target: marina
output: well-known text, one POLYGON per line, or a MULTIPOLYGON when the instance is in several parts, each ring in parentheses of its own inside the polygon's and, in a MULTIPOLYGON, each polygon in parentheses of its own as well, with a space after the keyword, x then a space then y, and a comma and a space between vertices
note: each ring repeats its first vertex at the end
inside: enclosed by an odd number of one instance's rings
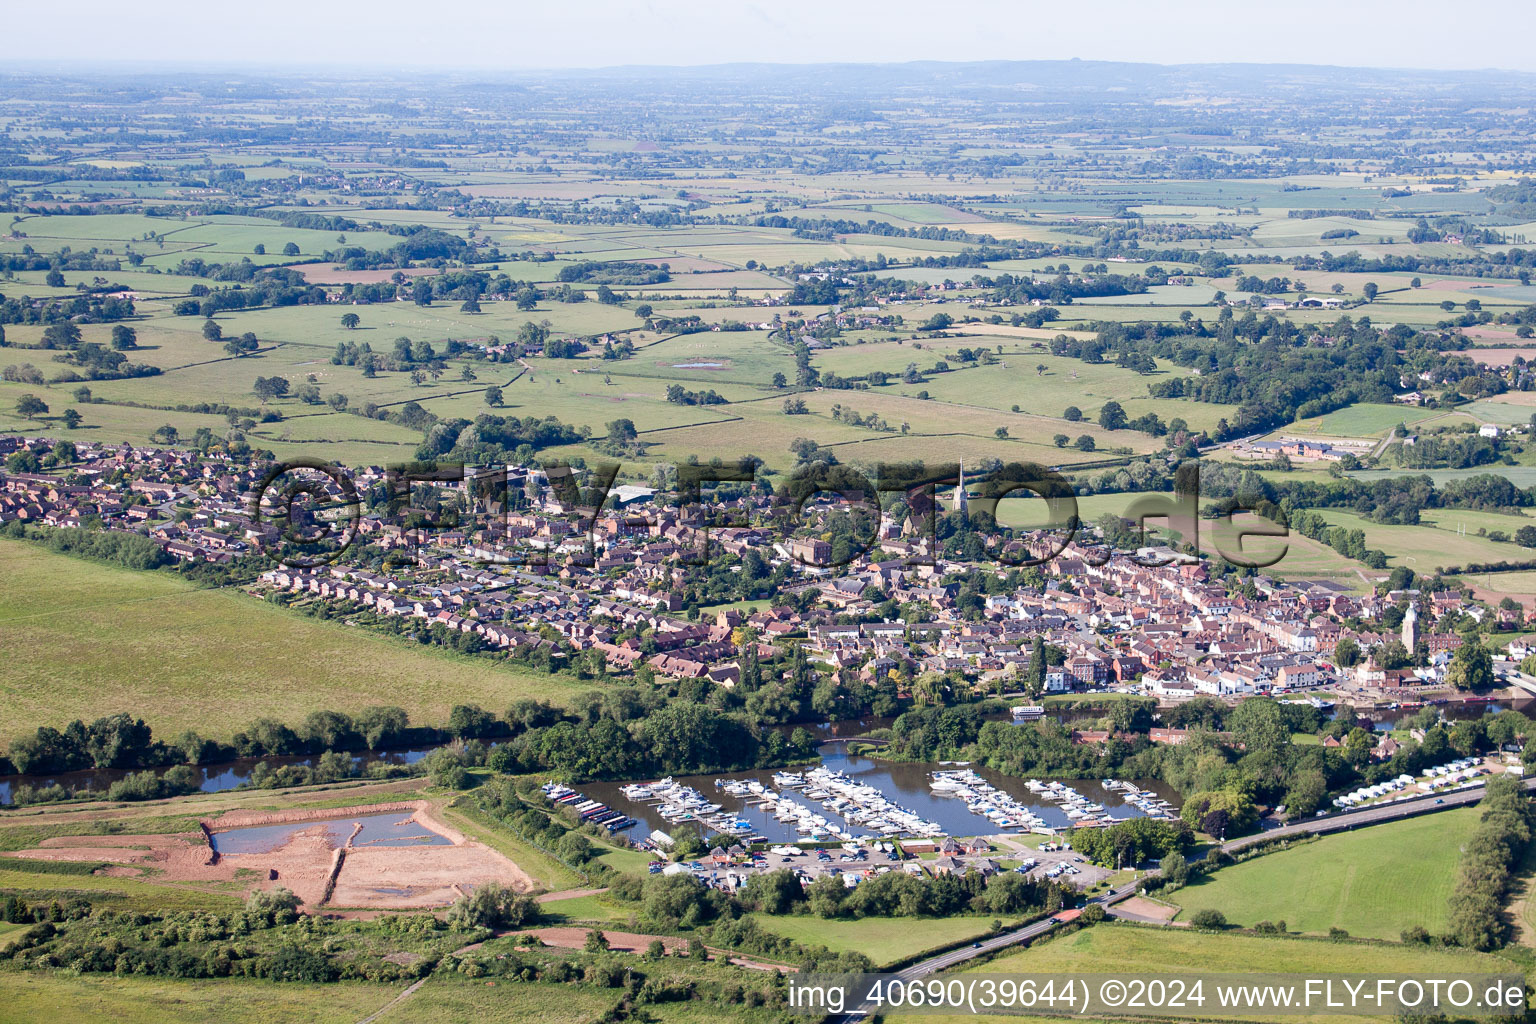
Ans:
POLYGON ((738 843, 839 843, 859 839, 936 838, 1035 832, 1049 834, 1141 816, 1166 817, 1176 814, 1173 792, 1157 781, 1139 780, 1106 788, 1097 780, 1025 780, 971 765, 891 762, 847 753, 838 745, 827 745, 820 765, 802 768, 674 777, 638 783, 593 782, 582 786, 588 797, 638 822, 643 836, 692 826, 707 836, 722 836, 738 843))
POLYGON ((568 808, 574 812, 581 823, 598 825, 613 833, 635 826, 637 821, 599 801, 588 798, 583 794, 556 782, 549 782, 540 788, 556 807, 568 808))

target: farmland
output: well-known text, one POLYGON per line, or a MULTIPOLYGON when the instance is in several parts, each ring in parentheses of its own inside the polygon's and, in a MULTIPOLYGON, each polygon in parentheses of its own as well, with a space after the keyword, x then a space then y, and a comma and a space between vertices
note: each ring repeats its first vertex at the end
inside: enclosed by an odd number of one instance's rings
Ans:
POLYGON ((1396 940, 1402 931, 1418 925, 1435 934, 1444 930, 1453 877, 1462 841, 1476 822, 1476 810, 1456 810, 1329 837, 1223 869, 1210 878, 1172 893, 1170 900, 1182 907, 1181 920, 1204 908, 1220 910, 1233 923, 1249 927, 1261 921, 1285 921, 1291 931, 1325 935, 1330 928, 1342 928, 1353 936, 1396 940))
MULTIPOLYGON (((1056 790, 1073 843, 1028 875, 1010 870, 1057 833, 989 795, 930 812, 934 765, 1115 787, 1179 800, 1211 836, 1458 755, 1533 762, 1530 721, 1502 689, 1516 660, 1479 655, 1532 628, 1528 618, 1441 592, 1536 602, 1536 572, 1436 574, 1438 568, 1530 560, 1536 516, 1535 74, 1231 64, 1167 67, 1088 60, 877 63, 738 65, 742 44, 689 49, 700 67, 660 67, 674 52, 632 44, 623 68, 537 72, 470 60, 492 19, 472 11, 462 57, 424 74, 371 70, 365 27, 416 38, 437 28, 418 11, 326 35, 341 71, 270 72, 226 46, 211 71, 23 65, 0 74, 0 728, 8 807, 0 812, 0 1020, 653 1022, 765 1024, 788 1016, 776 963, 809 973, 892 966, 1087 902, 1113 853, 1117 891, 1157 851, 1196 847, 1171 820, 1118 824, 1056 790), (840 485, 884 463, 960 464, 974 495, 1007 462, 1052 467, 1079 489, 1080 559, 1011 572, 990 557, 976 505, 945 505, 928 540, 923 496, 886 491, 878 546, 852 552, 862 519, 817 500, 796 527, 770 492, 802 468, 840 485), (340 464, 360 483, 358 533, 333 565, 292 564, 279 553, 319 517, 252 511, 269 472, 294 459, 340 464), (1202 563, 1148 568, 1118 516, 1165 498, 1200 466, 1200 537, 1153 522, 1147 544, 1197 545, 1202 563), (970 835, 976 813, 1014 834, 984 853, 941 847, 899 866, 857 852, 878 836, 970 835), (1346 718, 1269 700, 1270 696, 1405 712, 1374 749, 1346 718), (844 762, 901 809, 807 769, 855 732, 863 742, 844 762), (1233 550, 1222 513, 1235 507, 1296 528, 1233 550), (694 501, 673 488, 687 467, 761 469, 694 501), (782 827, 833 849, 823 857, 758 859, 782 827), (584 485, 618 462, 621 492, 571 503, 561 460, 584 485), (668 939, 665 957, 606 947, 594 926, 668 939), (1503 714, 1477 723, 1437 698, 1466 686, 1503 714), (794 785, 849 827, 782 805, 794 785), (1390 645, 1415 600, 1423 645, 1390 645), (1016 729, 1004 709, 1038 702, 1052 711, 1016 729), (726 779, 774 778, 776 797, 726 779), (719 558, 690 557, 711 529, 719 558)), ((1471 808, 1352 831, 1213 870, 1167 896, 1180 912, 1164 929, 1088 918, 981 967, 994 972, 1529 973, 1531 853, 1516 887, 1450 905, 1460 866, 1516 853, 1518 796, 1491 786, 1507 842, 1474 834, 1471 808), (1420 926, 1446 942, 1396 942, 1420 926)), ((1043 501, 1010 500, 996 518, 1018 534, 1043 525, 1043 501)), ((1262 35, 1336 42, 1338 25, 1262 35)), ((1415 31, 1417 19, 1374 18, 1371 35, 1415 31)), ((324 30, 281 24, 297 50, 324 30)), ((294 490, 328 513, 336 492, 294 490)), ((1239 52, 1256 34, 1222 23, 1239 52)))
POLYGON ((382 1008, 396 993, 394 988, 371 984, 317 985, 255 980, 181 980, 74 976, 58 973, 8 971, 0 974, 0 1020, 7 1024, 23 1024, 58 1014, 78 1019, 109 1019, 127 1024, 249 1024, 350 1024, 382 1008))
POLYGON ((879 966, 905 960, 925 951, 933 950, 987 934, 991 918, 954 917, 911 923, 900 919, 871 917, 854 920, 827 920, 811 916, 777 917, 760 916, 757 921, 764 929, 807 945, 823 945, 835 951, 852 950, 868 955, 879 966))
MULTIPOLYGON (((421 427, 382 419, 414 402, 444 421, 485 415, 491 386, 506 391, 499 414, 559 418, 600 438, 614 418, 634 421, 643 460, 732 459, 751 453, 784 470, 795 438, 811 435, 839 460, 870 463, 892 458, 1050 461, 1058 433, 1141 456, 1161 449, 1159 436, 1098 426, 1104 404, 1206 433, 1242 419, 1238 403, 1153 396, 1150 390, 1199 375, 1189 361, 1161 358, 1146 366, 1061 354, 1058 340, 1091 341, 1106 325, 1156 323, 1206 331, 1228 313, 1239 282, 1278 275, 1272 260, 1314 260, 1343 236, 1358 253, 1453 260, 1468 255, 1454 244, 1411 242, 1397 217, 1478 212, 1500 177, 1439 198, 1386 176, 1296 174, 1283 181, 1244 179, 1236 194, 1197 180, 1140 181, 1084 174, 1066 190, 1044 184, 1031 157, 985 198, 904 163, 861 174, 724 170, 753 144, 693 149, 676 173, 678 189, 593 171, 600 154, 649 154, 595 126, 581 144, 552 152, 549 171, 534 171, 509 158, 455 157, 421 175, 421 188, 468 197, 463 203, 360 202, 306 177, 320 170, 351 189, 379 183, 329 152, 294 154, 279 144, 234 156, 241 175, 207 187, 251 200, 238 208, 194 201, 182 183, 154 179, 164 154, 129 147, 109 166, 140 173, 104 188, 55 182, 58 198, 110 197, 122 206, 96 215, 29 205, 8 216, 0 254, 89 249, 95 264, 13 270, 6 286, 40 300, 118 286, 132 295, 138 344, 127 356, 159 374, 90 381, 91 403, 81 405, 42 348, 42 323, 9 324, 10 361, 42 370, 43 382, 0 381, 0 428, 132 443, 163 427, 292 456, 374 465, 414 457, 421 427), (1043 285, 1056 274, 1138 276, 1150 261, 1128 257, 1096 266, 1092 253, 1059 251, 1092 241, 1124 206, 1156 230, 1195 234, 1143 284, 1054 302, 1049 318, 987 284, 1000 273, 1043 285), (298 301, 209 305, 229 281, 287 272, 311 290, 298 301), (488 362, 481 349, 523 337, 531 329, 588 344, 572 358, 488 362), (795 296, 822 265, 858 275, 864 306, 844 306, 840 294, 795 296), (466 273, 506 287, 467 303, 463 289, 422 298, 413 288, 466 273), (822 420, 833 405, 881 418, 897 438, 822 420), (795 342, 810 339, 809 370, 852 383, 818 391, 796 371, 795 342), (672 383, 717 391, 722 404, 677 406, 664 394, 672 383), (963 255, 985 237, 1006 248, 979 265, 928 266, 963 255), (337 346, 368 346, 383 359, 377 372, 332 357, 337 346), (1232 253, 1231 278, 1194 268, 1200 253, 1220 247, 1232 253), (434 358, 420 364, 389 359, 399 339, 434 347, 434 358), (252 382, 278 375, 292 384, 289 395, 256 401, 252 382), (32 420, 13 412, 22 395, 38 392, 50 411, 32 420), (673 223, 592 215, 624 203, 673 223), (815 418, 796 421, 779 410, 785 397, 804 396, 815 418), (418 232, 449 257, 408 259, 418 232), (1339 207, 1292 217, 1296 197, 1339 207), (226 354, 227 339, 254 336, 256 350, 226 354), (64 409, 75 408, 84 422, 66 431, 64 409), (1383 183, 1407 185, 1402 196, 1382 198, 1383 183), (610 345, 633 346, 615 358, 599 358, 610 345), (923 330, 937 316, 951 321, 948 330, 923 330), (610 267, 621 284, 599 292, 610 267), (865 390, 870 373, 892 378, 865 390)), ((1504 312, 1531 301, 1528 287, 1444 270, 1428 277, 1313 267, 1240 302, 1238 309, 1326 293, 1361 316, 1379 302, 1393 319, 1429 326, 1452 306, 1504 312)), ((1396 424, 1468 422, 1460 413, 1368 401, 1294 421, 1288 430, 1321 437, 1382 437, 1396 424)), ((978 126, 968 105, 939 101, 977 154, 1007 153, 1015 143, 978 126)), ((1523 401, 1501 395, 1467 406, 1473 421, 1523 424, 1523 401)), ((1119 151, 1123 143, 1094 135, 1050 145, 1084 157, 1119 151)), ((1329 324, 1335 311, 1294 307, 1283 314, 1303 327, 1329 324)), ((83 341, 106 345, 110 324, 85 323, 83 341)), ((913 143, 910 158, 933 159, 929 143, 913 143)), ((87 150, 62 155, 107 167, 87 150)), ((590 457, 587 442, 557 454, 590 457)), ((362 116, 350 125, 365 134, 377 126, 362 116)))
POLYGON ((172 577, 109 567, 51 553, 12 539, 0 541, 0 634, 10 662, 3 686, 6 709, 0 735, 13 735, 25 725, 55 724, 122 711, 142 717, 160 734, 191 727, 211 737, 225 737, 260 715, 296 722, 317 707, 353 712, 373 704, 399 704, 424 725, 445 720, 451 705, 472 701, 499 708, 525 696, 559 699, 575 690, 558 677, 536 676, 514 666, 426 651, 419 646, 300 616, 236 591, 196 589, 172 577), (39 592, 50 594, 46 610, 35 605, 39 592), (198 705, 185 700, 190 691, 202 695, 198 705))
MULTIPOLYGON (((1509 970, 1509 962, 1503 958, 1451 949, 1408 948, 1398 945, 1342 944, 1313 940, 1242 935, 1220 935, 1190 930, 1125 926, 1096 927, 993 960, 977 970, 992 973, 1043 974, 1089 973, 1147 977, 1188 976, 1201 973, 1254 974, 1389 974, 1423 972, 1497 973, 1509 970)), ((1373 1016, 1318 1015, 1294 1019, 1352 1021, 1387 1019, 1373 1016)), ((1232 1018, 1231 1010, 1209 1011, 1192 1017, 1232 1018)), ((927 1017, 948 1024, 973 1017, 927 1017)))
POLYGON ((1415 526, 1379 524, 1351 512, 1329 509, 1320 511, 1330 524, 1365 531, 1366 545, 1385 551, 1392 565, 1406 565, 1417 569, 1522 559, 1521 548, 1506 542, 1498 542, 1477 534, 1477 528, 1491 522, 1508 534, 1528 523, 1528 517, 1473 513, 1456 510, 1441 510, 1423 515, 1424 524, 1415 526), (1466 527, 1465 533, 1458 532, 1458 526, 1466 527))

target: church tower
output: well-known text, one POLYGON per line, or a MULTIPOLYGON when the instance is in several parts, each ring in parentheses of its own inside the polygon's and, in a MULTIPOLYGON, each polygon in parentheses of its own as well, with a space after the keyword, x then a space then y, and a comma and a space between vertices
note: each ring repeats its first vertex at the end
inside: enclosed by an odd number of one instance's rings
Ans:
POLYGON ((966 512, 968 507, 967 502, 963 466, 962 462, 959 471, 959 477, 953 500, 953 510, 957 512, 966 512))
POLYGON ((1403 645, 1407 652, 1412 655, 1416 647, 1419 637, 1416 604, 1410 601, 1407 611, 1402 623, 1401 637, 1403 645))

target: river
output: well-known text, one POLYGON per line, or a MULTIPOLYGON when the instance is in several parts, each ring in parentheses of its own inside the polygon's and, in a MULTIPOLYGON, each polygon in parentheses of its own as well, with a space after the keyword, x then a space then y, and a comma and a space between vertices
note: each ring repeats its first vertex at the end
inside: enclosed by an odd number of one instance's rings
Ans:
MULTIPOLYGON (((9 804, 14 787, 23 785, 42 789, 57 783, 73 790, 103 791, 130 772, 122 769, 90 769, 81 771, 43 775, 15 775, 0 777, 0 804, 9 804)), ((199 792, 219 792, 235 789, 248 781, 256 765, 263 761, 274 767, 292 764, 312 766, 318 762, 318 755, 244 759, 195 767, 201 776, 199 792)), ((827 741, 854 738, 880 728, 889 728, 894 718, 868 718, 805 726, 827 741)), ((1536 710, 1536 699, 1481 704, 1453 703, 1436 706, 1448 720, 1461 720, 1512 708, 1531 716, 1536 710)), ((354 765, 361 772, 373 763, 410 764, 425 758, 437 746, 386 751, 370 751, 353 755, 354 765)), ((1366 711, 1378 731, 1389 730, 1421 709, 1403 708, 1395 710, 1366 711)), ((1066 723, 1101 718, 1106 713, 1098 709, 1069 708, 1052 710, 1051 717, 1066 723)), ((715 776, 704 779, 712 794, 715 776)), ((846 752, 826 756, 848 758, 846 752)), ((788 731, 802 726, 775 727, 788 731)), ((1101 792, 1096 780, 1090 788, 1101 792)), ((911 808, 921 814, 928 815, 917 807, 911 808)), ((1109 808, 1110 801, 1098 799, 1109 808)), ((938 766, 928 765, 925 770, 933 770, 938 766)), ((940 805, 956 801, 940 800, 940 805)), ((152 769, 161 773, 167 768, 152 769)))

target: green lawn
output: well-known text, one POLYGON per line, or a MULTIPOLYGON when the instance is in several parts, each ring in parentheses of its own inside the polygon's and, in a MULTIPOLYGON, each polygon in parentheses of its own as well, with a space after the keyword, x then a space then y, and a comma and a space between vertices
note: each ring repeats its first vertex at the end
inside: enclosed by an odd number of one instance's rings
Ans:
POLYGON ((598 847, 605 851, 596 858, 609 867, 622 872, 643 873, 655 858, 652 854, 638 850, 607 847, 599 842, 598 847))
POLYGON ((986 934, 993 917, 958 917, 938 919, 884 918, 873 917, 850 920, 829 920, 810 915, 777 916, 758 914, 754 918, 762 928, 808 946, 820 945, 837 952, 854 951, 862 953, 879 965, 887 965, 920 953, 986 934))
POLYGON ((211 738, 225 738, 260 715, 296 724, 316 708, 353 712, 374 704, 399 704, 419 723, 442 723, 454 704, 474 702, 499 711, 521 697, 561 699, 576 691, 574 682, 487 660, 446 654, 339 623, 314 620, 233 590, 199 590, 164 572, 137 572, 55 554, 32 542, 0 539, 0 646, 7 654, 7 670, 0 680, 0 738, 7 739, 26 729, 125 711, 143 717, 162 737, 190 727, 211 738))
POLYGON ((1324 933, 1337 926, 1356 936, 1396 940, 1403 930, 1418 924, 1432 932, 1443 931, 1461 844, 1476 823, 1477 811, 1469 807, 1340 834, 1224 868, 1198 883, 1172 893, 1167 899, 1183 908, 1180 920, 1204 908, 1218 909, 1233 923, 1249 927, 1262 920, 1285 921, 1292 932, 1324 933))

